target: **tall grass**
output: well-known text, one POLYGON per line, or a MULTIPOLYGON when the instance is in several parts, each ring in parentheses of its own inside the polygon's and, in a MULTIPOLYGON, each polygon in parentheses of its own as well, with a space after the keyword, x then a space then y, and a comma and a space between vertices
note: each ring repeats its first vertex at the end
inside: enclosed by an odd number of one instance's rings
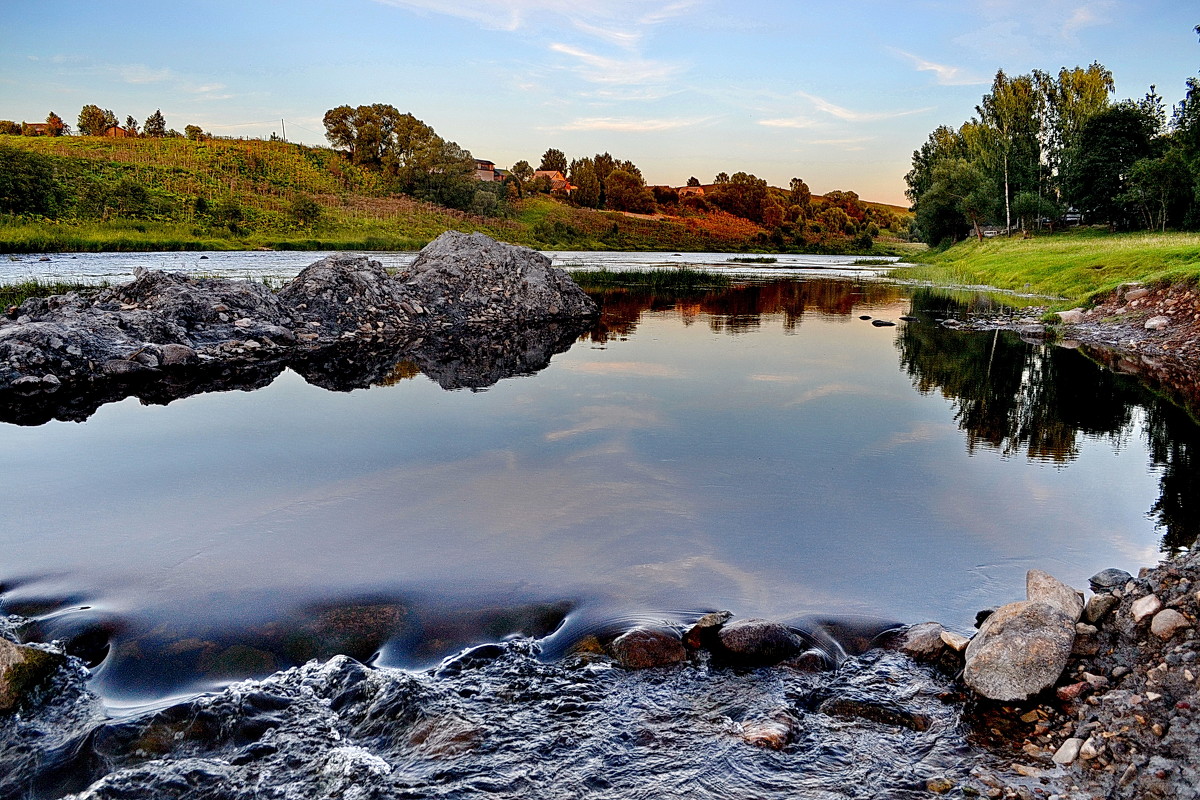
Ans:
POLYGON ((570 276, 582 289, 589 290, 623 287, 643 287, 663 291, 692 291, 700 289, 725 288, 731 285, 731 280, 728 276, 702 270, 685 267, 672 269, 616 271, 604 269, 571 271, 570 276))
POLYGON ((98 284, 86 284, 75 282, 48 281, 32 278, 13 283, 0 284, 0 309, 7 309, 12 306, 16 306, 33 297, 46 297, 76 291, 83 293, 93 293, 107 286, 107 282, 98 284))

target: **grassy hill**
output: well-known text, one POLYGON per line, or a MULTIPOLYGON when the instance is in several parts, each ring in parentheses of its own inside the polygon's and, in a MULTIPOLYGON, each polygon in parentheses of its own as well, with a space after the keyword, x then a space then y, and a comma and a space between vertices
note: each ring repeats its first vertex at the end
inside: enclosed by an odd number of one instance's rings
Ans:
MULTIPOLYGON (((763 227, 722 212, 688 213, 684 216, 639 216, 577 208, 540 194, 504 204, 498 216, 473 215, 388 193, 377 173, 353 165, 337 151, 276 141, 253 140, 111 139, 96 137, 0 137, 0 150, 37 153, 51 164, 60 195, 55 213, 0 216, 0 252, 220 249, 327 249, 406 250, 419 248, 447 229, 484 232, 498 239, 539 248, 616 250, 711 251, 769 251, 779 249, 763 227)), ((809 244, 809 251, 849 252, 851 240, 832 237, 809 244)), ((869 252, 877 254, 912 250, 905 243, 881 238, 869 252)))

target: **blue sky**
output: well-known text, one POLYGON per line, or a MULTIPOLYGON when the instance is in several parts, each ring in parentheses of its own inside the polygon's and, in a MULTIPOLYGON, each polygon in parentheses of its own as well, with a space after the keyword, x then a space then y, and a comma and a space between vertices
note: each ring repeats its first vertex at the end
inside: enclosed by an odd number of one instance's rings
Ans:
POLYGON ((168 0, 164 2, 5 0, 0 8, 0 118, 40 122, 52 109, 72 125, 86 102, 143 120, 159 107, 172 128, 194 123, 221 135, 268 136, 285 122, 288 139, 324 145, 322 115, 335 105, 383 102, 412 113, 475 154, 505 167, 522 158, 535 164, 546 147, 558 147, 571 158, 606 151, 639 164, 650 183, 682 184, 691 175, 707 183, 716 172, 750 171, 778 186, 802 176, 816 192, 854 190, 867 199, 901 203, 911 153, 939 123, 957 125, 969 117, 999 67, 1011 74, 1101 62, 1115 73, 1118 98, 1143 95, 1152 82, 1172 104, 1200 65, 1199 8, 1184 0, 743 0, 558 0, 168 0))

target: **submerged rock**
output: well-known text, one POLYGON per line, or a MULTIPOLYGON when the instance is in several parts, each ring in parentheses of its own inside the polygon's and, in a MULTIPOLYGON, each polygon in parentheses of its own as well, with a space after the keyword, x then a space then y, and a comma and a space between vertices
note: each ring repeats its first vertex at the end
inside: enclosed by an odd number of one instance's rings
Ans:
POLYGON ((612 642, 610 648, 613 656, 622 667, 634 670, 668 666, 680 663, 687 659, 687 653, 678 636, 672 631, 639 627, 626 632, 612 642))
POLYGON ((728 624, 721 628, 718 637, 722 656, 737 663, 754 666, 775 664, 803 653, 807 648, 803 640, 788 628, 780 623, 759 619, 745 619, 728 624))

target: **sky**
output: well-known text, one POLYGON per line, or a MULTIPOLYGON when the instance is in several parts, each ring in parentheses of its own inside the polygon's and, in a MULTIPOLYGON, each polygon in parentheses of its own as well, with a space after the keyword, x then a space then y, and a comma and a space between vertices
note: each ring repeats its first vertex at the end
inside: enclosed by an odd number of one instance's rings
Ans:
POLYGON ((958 125, 970 117, 998 69, 1014 74, 1101 62, 1115 74, 1117 99, 1142 96, 1153 83, 1169 104, 1178 101, 1200 66, 1200 6, 1189 0, 475 0, 111 0, 2 0, 0 9, 0 119, 35 122, 54 111, 73 127, 83 105, 92 103, 142 121, 158 108, 178 131, 192 123, 218 135, 256 137, 280 134, 293 141, 326 146, 322 116, 334 106, 386 103, 419 118, 475 155, 507 168, 522 158, 535 164, 550 146, 574 158, 606 152, 638 164, 650 184, 682 185, 692 175, 707 184, 717 172, 750 172, 780 187, 801 176, 816 193, 851 189, 867 200, 907 205, 904 180, 913 152, 939 124, 958 125))

